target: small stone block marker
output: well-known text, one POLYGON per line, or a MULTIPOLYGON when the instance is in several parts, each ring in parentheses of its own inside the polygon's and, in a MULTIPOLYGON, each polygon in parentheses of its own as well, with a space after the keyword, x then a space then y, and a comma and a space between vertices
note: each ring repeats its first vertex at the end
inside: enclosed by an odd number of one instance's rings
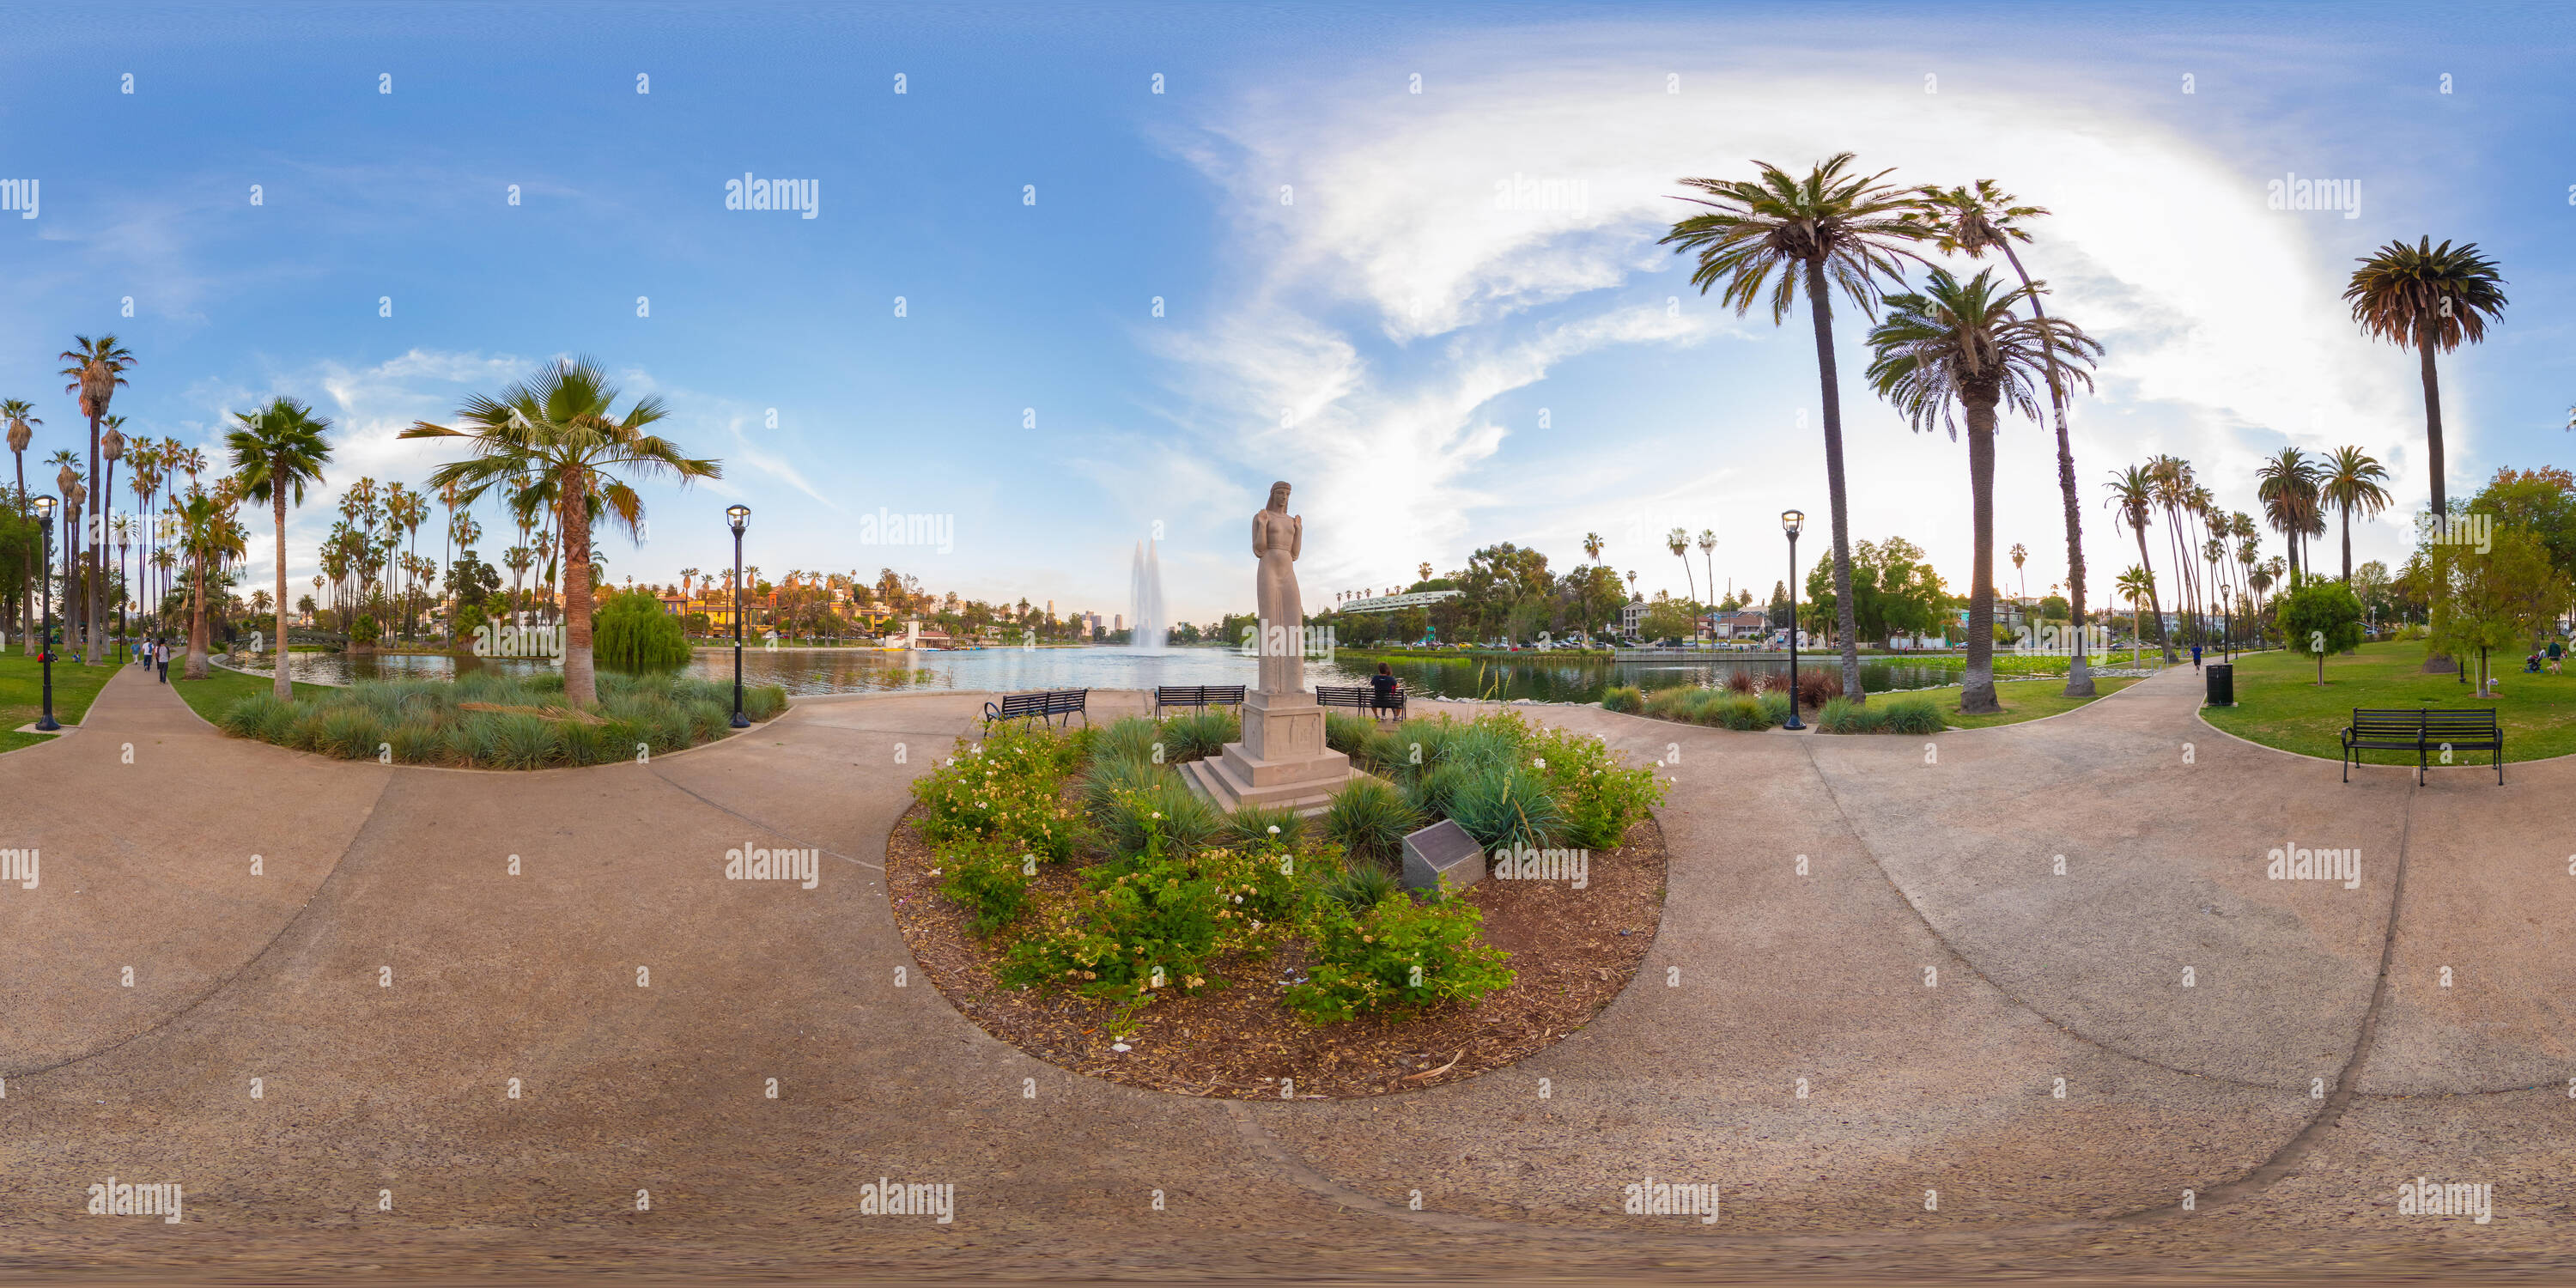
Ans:
POLYGON ((1402 886, 1412 890, 1438 889, 1444 879, 1452 889, 1476 884, 1486 875, 1485 857, 1479 843, 1454 821, 1447 820, 1409 834, 1403 840, 1402 886))

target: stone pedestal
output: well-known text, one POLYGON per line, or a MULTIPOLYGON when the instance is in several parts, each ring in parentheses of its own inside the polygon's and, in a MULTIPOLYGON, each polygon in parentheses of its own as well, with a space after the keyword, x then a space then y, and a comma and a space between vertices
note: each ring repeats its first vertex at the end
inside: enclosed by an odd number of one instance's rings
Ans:
POLYGON ((1326 747, 1323 710, 1310 693, 1256 693, 1249 695, 1242 711, 1243 740, 1226 744, 1218 757, 1183 764, 1183 774, 1194 790, 1229 813, 1247 804, 1319 814, 1335 793, 1355 775, 1346 755, 1326 747))

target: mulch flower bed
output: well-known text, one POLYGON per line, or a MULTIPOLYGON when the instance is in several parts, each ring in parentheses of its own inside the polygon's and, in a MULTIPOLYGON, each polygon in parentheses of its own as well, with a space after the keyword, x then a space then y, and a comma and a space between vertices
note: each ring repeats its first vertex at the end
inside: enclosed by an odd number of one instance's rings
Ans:
MULTIPOLYGON (((1116 1006, 1071 995, 1006 988, 995 981, 991 966, 1017 927, 984 941, 972 936, 965 913, 938 892, 937 860, 916 829, 917 803, 897 822, 886 848, 886 878, 895 918, 922 971, 957 1009, 993 1036, 1043 1060, 1085 1075, 1158 1090, 1235 1099, 1279 1099, 1288 1080, 1296 1099, 1351 1098, 1432 1087, 1512 1064, 1580 1028, 1629 984, 1654 940, 1665 894, 1667 855, 1661 827, 1650 818, 1633 827, 1620 848, 1590 855, 1585 889, 1558 882, 1485 879, 1463 895, 1483 911, 1485 941, 1508 951, 1516 981, 1472 1006, 1443 1007, 1405 1019, 1373 1018, 1312 1027, 1287 1012, 1280 995, 1307 976, 1306 945, 1294 942, 1266 960, 1228 960, 1217 971, 1230 985, 1187 996, 1164 994, 1113 1033, 1116 1006)), ((1051 864, 1031 881, 1033 902, 1067 898, 1080 887, 1077 864, 1051 864)))

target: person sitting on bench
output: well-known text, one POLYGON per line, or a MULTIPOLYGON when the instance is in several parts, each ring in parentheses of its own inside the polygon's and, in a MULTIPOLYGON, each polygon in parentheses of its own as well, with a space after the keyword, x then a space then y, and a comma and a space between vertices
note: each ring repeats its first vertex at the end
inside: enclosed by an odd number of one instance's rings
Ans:
POLYGON ((1381 662, 1371 680, 1373 692, 1373 706, 1379 718, 1386 718, 1386 714, 1396 706, 1397 682, 1392 674, 1389 663, 1381 662))

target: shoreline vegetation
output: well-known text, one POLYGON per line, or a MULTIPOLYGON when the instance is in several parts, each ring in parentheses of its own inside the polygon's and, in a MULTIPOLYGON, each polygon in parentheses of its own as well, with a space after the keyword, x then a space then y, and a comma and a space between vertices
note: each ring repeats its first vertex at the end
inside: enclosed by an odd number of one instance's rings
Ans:
MULTIPOLYGON (((270 678, 220 670, 233 682, 215 689, 215 679, 185 682, 181 694, 191 707, 229 735, 343 759, 453 768, 527 770, 638 761, 719 740, 731 734, 731 685, 670 675, 598 672, 599 701, 585 706, 569 700, 561 674, 509 677, 480 672, 455 679, 365 680, 345 688, 297 683, 291 703, 274 698, 270 678)), ((774 718, 788 706, 784 689, 774 685, 745 688, 744 714, 757 724, 774 718)))

